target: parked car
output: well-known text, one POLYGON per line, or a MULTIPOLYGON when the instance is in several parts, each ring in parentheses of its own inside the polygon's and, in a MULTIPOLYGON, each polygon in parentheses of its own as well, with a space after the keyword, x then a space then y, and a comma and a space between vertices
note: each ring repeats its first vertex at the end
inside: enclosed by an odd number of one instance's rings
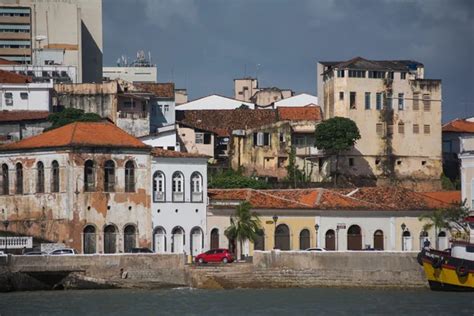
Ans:
POLYGON ((212 249, 204 253, 200 254, 195 257, 195 262, 200 264, 204 263, 215 262, 229 263, 234 261, 235 259, 232 253, 227 249, 212 249))
POLYGON ((304 251, 311 251, 322 252, 326 252, 327 250, 323 248, 315 247, 317 248, 308 248, 304 251))
POLYGON ((77 254, 77 251, 75 249, 69 248, 64 248, 62 249, 57 249, 51 252, 50 255, 73 255, 77 254))
POLYGON ((140 247, 142 248, 133 248, 131 249, 131 253, 153 253, 153 251, 148 248, 144 247, 140 247))
POLYGON ((36 255, 45 255, 48 253, 41 251, 30 251, 23 254, 24 255, 29 255, 27 256, 36 255))

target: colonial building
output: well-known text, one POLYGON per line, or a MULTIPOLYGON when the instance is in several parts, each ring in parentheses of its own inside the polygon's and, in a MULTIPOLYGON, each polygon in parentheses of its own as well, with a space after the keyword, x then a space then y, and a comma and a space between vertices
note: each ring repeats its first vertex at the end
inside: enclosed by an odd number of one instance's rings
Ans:
POLYGON ((234 99, 245 102, 251 102, 260 107, 272 107, 275 102, 291 97, 295 94, 291 89, 282 89, 275 87, 269 87, 263 88, 258 86, 258 79, 250 77, 244 77, 246 78, 234 79, 234 99))
POLYGON ((459 155, 461 152, 461 137, 470 137, 474 136, 474 117, 470 118, 453 120, 443 125, 442 130, 442 142, 443 164, 443 173, 454 181, 460 177, 460 162, 459 155))
POLYGON ((459 157, 461 161, 461 177, 462 199, 464 201, 466 201, 466 205, 469 209, 474 211, 474 136, 468 136, 460 138, 460 152, 459 157))
POLYGON ((370 187, 366 188, 344 190, 312 189, 283 190, 223 189, 209 189, 210 202, 207 226, 211 248, 229 247, 229 241, 223 233, 230 224, 230 216, 234 214, 236 206, 244 200, 252 204, 252 212, 256 212, 259 217, 262 228, 255 243, 246 242, 243 246, 244 254, 252 255, 253 250, 302 250, 312 247, 319 247, 338 251, 370 249, 394 251, 420 251, 425 239, 429 239, 435 248, 444 249, 448 247, 449 232, 443 229, 436 236, 434 228, 426 232, 423 227, 428 222, 419 220, 419 215, 432 212, 439 208, 448 207, 460 201, 460 192, 435 192, 422 194, 401 188, 370 187))
POLYGON ((21 235, 32 236, 38 241, 61 242, 84 253, 109 253, 130 252, 133 247, 151 247, 150 188, 149 182, 150 148, 135 138, 108 122, 76 122, 20 141, 0 147, 0 210, 4 219, 10 222, 8 228, 10 232, 21 235))
POLYGON ((338 116, 349 118, 356 122, 361 134, 361 138, 353 150, 346 154, 340 165, 343 173, 357 177, 365 177, 375 179, 387 179, 422 189, 431 189, 440 185, 439 179, 442 171, 441 158, 441 107, 442 103, 441 80, 424 78, 424 66, 419 62, 404 60, 382 61, 368 60, 358 57, 347 61, 323 62, 318 63, 318 98, 326 119, 338 116))
POLYGON ((209 248, 205 237, 206 229, 207 186, 207 156, 172 151, 154 148, 152 152, 151 173, 152 202, 151 207, 153 230, 153 248, 156 253, 184 253, 194 256, 209 248))

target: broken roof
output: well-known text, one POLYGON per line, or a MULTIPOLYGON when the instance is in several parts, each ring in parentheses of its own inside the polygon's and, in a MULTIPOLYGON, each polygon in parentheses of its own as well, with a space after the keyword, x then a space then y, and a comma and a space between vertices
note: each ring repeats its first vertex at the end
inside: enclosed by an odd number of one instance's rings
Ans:
POLYGON ((128 134, 120 128, 109 122, 104 121, 102 122, 75 122, 43 133, 17 142, 5 145, 0 147, 0 151, 13 151, 31 149, 79 147, 129 148, 140 149, 148 149, 149 147, 136 138, 128 134))
POLYGON ((140 90, 142 90, 146 92, 152 93, 159 98, 169 99, 173 99, 175 98, 174 91, 175 91, 175 87, 174 83, 134 83, 134 86, 140 90))
POLYGON ((46 121, 50 113, 47 111, 1 111, 0 114, 0 122, 10 122, 31 121, 46 121))
POLYGON ((279 120, 300 121, 322 121, 322 114, 320 106, 296 107, 281 107, 283 106, 277 108, 278 118, 279 120))
POLYGON ((0 70, 0 83, 9 84, 25 83, 29 83, 31 82, 31 78, 27 76, 22 75, 11 72, 10 71, 0 70))
POLYGON ((210 158, 209 156, 201 154, 184 152, 179 152, 171 150, 167 150, 159 148, 153 148, 151 152, 152 156, 162 158, 210 158))
POLYGON ((443 134, 445 132, 466 133, 474 133, 474 120, 470 119, 456 119, 447 123, 447 124, 443 125, 442 130, 443 134))
POLYGON ((427 194, 417 193, 403 188, 383 187, 376 187, 374 188, 362 188, 354 190, 333 190, 321 188, 311 189, 269 190, 241 189, 209 189, 209 195, 211 200, 216 207, 223 207, 230 206, 237 202, 246 201, 250 202, 254 208, 263 209, 302 209, 325 210, 376 210, 383 211, 432 210, 445 207, 450 207, 459 202, 460 193, 431 192, 427 194))
POLYGON ((361 57, 356 57, 346 61, 330 61, 328 62, 324 61, 320 62, 322 64, 331 68, 345 69, 376 70, 394 70, 403 71, 416 70, 416 68, 424 65, 421 63, 416 61, 408 60, 368 60, 361 57))

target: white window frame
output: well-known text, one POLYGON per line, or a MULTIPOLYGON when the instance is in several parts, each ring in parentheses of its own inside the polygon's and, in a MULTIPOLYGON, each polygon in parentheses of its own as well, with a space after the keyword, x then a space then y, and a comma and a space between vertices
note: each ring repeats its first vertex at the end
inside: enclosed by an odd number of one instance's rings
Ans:
POLYGON ((166 190, 165 185, 165 176, 163 172, 162 171, 158 171, 154 174, 153 181, 153 190, 154 188, 153 197, 155 202, 163 202, 166 200, 165 195, 166 190))

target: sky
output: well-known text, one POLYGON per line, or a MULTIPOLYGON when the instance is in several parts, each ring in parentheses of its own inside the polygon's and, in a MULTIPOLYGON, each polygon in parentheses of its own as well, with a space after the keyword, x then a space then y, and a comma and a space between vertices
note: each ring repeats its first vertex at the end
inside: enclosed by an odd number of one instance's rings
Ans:
POLYGON ((245 76, 258 76, 259 86, 289 88, 298 93, 316 94, 316 62, 326 60, 347 60, 357 56, 369 59, 409 59, 419 61, 425 65, 425 78, 442 79, 443 109, 443 122, 456 118, 474 115, 474 0, 257 0, 103 0, 104 65, 113 66, 122 54, 132 61, 139 49, 151 54, 153 63, 158 65, 158 82, 175 82, 177 88, 187 88, 190 100, 215 93, 233 97, 233 79, 245 76))

